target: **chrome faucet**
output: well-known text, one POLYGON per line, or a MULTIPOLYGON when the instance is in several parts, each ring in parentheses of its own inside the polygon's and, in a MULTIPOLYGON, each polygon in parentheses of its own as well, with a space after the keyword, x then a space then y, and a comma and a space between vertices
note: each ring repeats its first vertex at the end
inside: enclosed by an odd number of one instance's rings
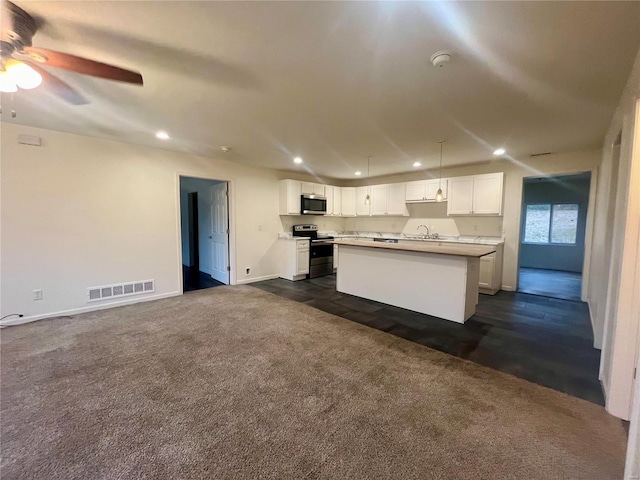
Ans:
POLYGON ((422 239, 426 238, 430 238, 430 234, 429 227, 423 224, 419 225, 417 228, 418 232, 422 226, 423 227, 426 229, 426 235, 423 233, 420 234, 422 239))

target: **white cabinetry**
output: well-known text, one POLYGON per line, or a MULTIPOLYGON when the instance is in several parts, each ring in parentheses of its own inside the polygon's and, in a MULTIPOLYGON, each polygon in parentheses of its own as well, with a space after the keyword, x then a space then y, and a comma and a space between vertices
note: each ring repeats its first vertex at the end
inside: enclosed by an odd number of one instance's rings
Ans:
POLYGON ((397 216, 408 216, 409 214, 406 206, 405 199, 405 183, 400 183, 398 184, 391 184, 389 185, 387 209, 387 214, 397 216))
POLYGON ((333 215, 336 216, 342 216, 342 196, 341 187, 332 187, 332 192, 333 203, 332 201, 333 215))
POLYGON ((342 216, 356 216, 356 187, 341 187, 341 203, 342 207, 341 212, 342 216))
POLYGON ((503 177, 503 173, 481 175, 460 177, 456 177, 449 179, 449 186, 447 210, 447 215, 502 215, 503 177))
POLYGON ((389 190, 388 185, 375 185, 370 187, 371 203, 370 208, 371 206, 370 215, 387 215, 387 210, 388 196, 389 190))
POLYGON ((498 244, 496 247, 496 252, 492 254, 484 256, 480 258, 479 277, 479 291, 482 293, 493 295, 501 289, 502 282, 503 256, 504 244, 498 244))
POLYGON ((356 187, 356 216, 370 216, 370 205, 365 204, 366 196, 369 195, 370 187, 368 186, 364 186, 360 187, 356 187))
POLYGON ((446 179, 433 179, 427 180, 409 182, 406 185, 405 202, 432 202, 436 200, 436 196, 438 188, 442 188, 443 194, 443 199, 447 200, 448 180, 446 179))
POLYGON ((301 182, 301 193, 303 194, 325 196, 325 185, 319 184, 308 182, 301 182))
POLYGON ((279 215, 301 215, 301 182, 293 180, 281 180, 279 183, 279 215))
POLYGON ((409 215, 405 203, 405 184, 399 183, 397 184, 381 185, 377 185, 370 187, 371 201, 371 209, 370 213, 372 216, 381 215, 394 215, 398 216, 409 215))
POLYGON ((483 175, 474 177, 473 200, 473 214, 502 215, 503 179, 503 173, 483 175))
POLYGON ((333 190, 340 187, 326 186, 325 186, 326 208, 326 215, 329 216, 334 215, 335 205, 334 207, 333 190))
POLYGON ((304 279, 309 272, 309 263, 310 243, 309 239, 304 238, 298 239, 279 239, 279 255, 280 259, 279 266, 280 267, 279 274, 280 277, 293 281, 304 279))

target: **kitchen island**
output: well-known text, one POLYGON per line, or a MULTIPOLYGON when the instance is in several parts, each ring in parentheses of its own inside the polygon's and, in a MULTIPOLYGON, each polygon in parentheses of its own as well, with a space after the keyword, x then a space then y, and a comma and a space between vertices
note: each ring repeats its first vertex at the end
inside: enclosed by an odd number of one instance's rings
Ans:
POLYGON ((338 246, 339 266, 337 273, 337 291, 419 312, 459 323, 463 323, 475 313, 475 307, 478 301, 479 258, 497 251, 494 245, 488 245, 401 241, 394 243, 376 242, 372 240, 345 239, 333 241, 338 246))

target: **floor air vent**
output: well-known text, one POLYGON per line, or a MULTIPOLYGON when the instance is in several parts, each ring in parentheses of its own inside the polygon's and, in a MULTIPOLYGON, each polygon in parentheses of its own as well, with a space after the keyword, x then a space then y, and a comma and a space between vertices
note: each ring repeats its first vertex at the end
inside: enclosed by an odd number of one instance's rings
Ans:
POLYGON ((108 299, 117 298, 147 293, 155 291, 155 284, 154 280, 145 280, 141 281, 129 282, 105 286, 101 286, 89 287, 87 290, 88 302, 108 299))

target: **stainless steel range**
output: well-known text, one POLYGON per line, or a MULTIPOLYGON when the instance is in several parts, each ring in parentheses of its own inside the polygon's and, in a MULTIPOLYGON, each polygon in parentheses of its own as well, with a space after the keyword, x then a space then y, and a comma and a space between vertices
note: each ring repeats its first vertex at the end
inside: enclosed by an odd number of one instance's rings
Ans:
POLYGON ((307 278, 313 278, 333 273, 333 244, 327 242, 334 239, 332 236, 318 235, 318 227, 314 224, 301 224, 293 226, 292 235, 298 237, 306 237, 310 238, 310 266, 307 278))

